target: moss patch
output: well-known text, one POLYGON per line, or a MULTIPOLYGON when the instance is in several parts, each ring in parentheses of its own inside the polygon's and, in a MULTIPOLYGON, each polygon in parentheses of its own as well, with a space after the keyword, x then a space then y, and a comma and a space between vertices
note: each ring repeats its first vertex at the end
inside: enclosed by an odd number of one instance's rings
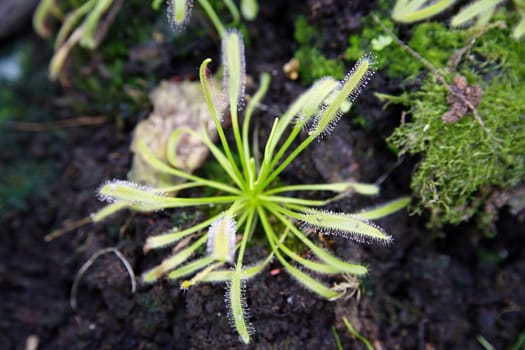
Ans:
POLYGON ((322 77, 331 76, 337 79, 342 79, 345 74, 345 66, 342 60, 328 58, 321 52, 322 38, 318 35, 318 31, 313 27, 309 25, 304 17, 301 16, 296 19, 295 23, 294 38, 298 44, 298 48, 294 56, 300 62, 299 69, 299 74, 302 84, 309 85, 322 77))
MULTIPOLYGON (((490 196, 496 192, 510 189, 525 180, 525 66, 521 63, 525 53, 525 47, 519 42, 512 40, 507 30, 492 29, 478 39, 468 54, 464 56, 456 71, 447 77, 447 81, 452 82, 452 76, 459 74, 468 78, 469 85, 481 86, 483 96, 477 111, 491 134, 485 131, 470 114, 451 124, 442 123, 442 115, 448 110, 447 91, 430 73, 425 78, 419 91, 404 94, 398 101, 404 103, 410 111, 411 119, 397 128, 388 141, 402 153, 419 154, 423 157, 413 176, 411 186, 419 201, 414 211, 419 212, 426 207, 431 213, 430 225, 438 227, 446 223, 456 224, 477 215, 485 225, 493 219, 492 214, 483 210, 490 196)), ((447 53, 451 56, 456 48, 466 46, 469 38, 462 31, 453 36, 451 31, 443 25, 434 23, 418 26, 410 44, 439 68, 444 68, 448 60, 447 53), (434 44, 433 38, 437 38, 435 42, 442 46, 444 51, 427 49, 434 44)))

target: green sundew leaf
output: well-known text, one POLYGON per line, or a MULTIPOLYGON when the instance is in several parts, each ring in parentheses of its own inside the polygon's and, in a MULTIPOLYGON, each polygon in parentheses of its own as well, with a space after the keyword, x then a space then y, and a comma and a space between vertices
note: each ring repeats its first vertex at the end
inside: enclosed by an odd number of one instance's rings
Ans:
POLYGON ((222 134, 223 132, 222 126, 216 109, 214 100, 212 96, 210 85, 208 81, 208 75, 207 77, 209 63, 213 61, 209 57, 201 63, 199 70, 199 77, 201 85, 207 106, 211 114, 219 134, 222 134))
POLYGON ((282 116, 272 130, 272 137, 268 139, 265 149, 265 160, 269 161, 268 157, 272 157, 275 150, 284 133, 292 123, 296 120, 299 127, 303 125, 318 113, 322 101, 338 86, 338 82, 331 78, 323 78, 316 82, 307 90, 299 96, 282 116))
POLYGON ((57 0, 41 0, 33 15, 33 28, 40 36, 44 38, 48 38, 51 36, 51 32, 46 24, 46 20, 53 6, 56 6, 55 1, 57 0))
POLYGON ((449 7, 454 4, 455 0, 440 0, 428 5, 424 6, 427 2, 426 0, 398 1, 392 13, 392 17, 396 22, 409 23, 426 19, 444 11, 449 7))
POLYGON ((286 271, 290 273, 297 281, 310 290, 319 295, 330 300, 340 298, 340 294, 326 286, 309 275, 303 272, 289 264, 284 261, 284 259, 280 261, 285 267, 286 271))
POLYGON ((85 3, 81 6, 67 15, 57 35, 54 47, 57 51, 65 42, 67 37, 71 32, 73 28, 80 20, 84 16, 95 6, 96 0, 90 0, 85 3))
POLYGON ((317 115, 321 110, 323 103, 328 103, 327 99, 333 95, 333 94, 339 86, 339 81, 338 81, 331 77, 326 77, 315 82, 308 94, 309 97, 304 106, 298 114, 296 121, 296 123, 302 126, 306 124, 313 117, 317 115))
POLYGON ((283 244, 279 242, 277 242, 278 247, 289 257, 295 261, 299 264, 307 268, 312 271, 323 274, 339 274, 344 272, 339 269, 335 266, 316 262, 303 258, 291 250, 283 244))
POLYGON ((223 88, 227 96, 230 105, 232 109, 238 109, 240 103, 244 96, 245 82, 245 74, 244 47, 242 34, 239 31, 232 29, 226 31, 222 41, 222 59, 224 67, 224 77, 223 88))
POLYGON ((96 212, 91 214, 90 217, 93 222, 98 222, 115 213, 121 210, 129 207, 129 205, 125 203, 121 202, 115 202, 117 203, 112 203, 105 206, 101 209, 96 212))
POLYGON ((193 182, 187 182, 179 184, 170 186, 165 186, 158 189, 166 193, 175 193, 180 191, 186 189, 204 186, 204 185, 199 183, 193 182))
POLYGON ((177 147, 181 138, 186 133, 186 128, 177 128, 172 132, 168 138, 166 150, 166 159, 170 165, 176 168, 182 169, 185 165, 177 160, 177 147))
POLYGON ((244 156, 245 160, 250 158, 250 152, 248 138, 248 133, 250 128, 250 124, 253 113, 255 109, 260 103, 263 98, 266 94, 270 85, 271 79, 270 75, 267 73, 262 73, 260 79, 259 88, 250 100, 247 106, 243 123, 242 134, 242 140, 244 156))
POLYGON ((347 319, 346 317, 343 317, 343 321, 350 333, 364 344, 367 350, 374 350, 374 348, 370 342, 357 331, 347 319))
POLYGON ((348 185, 349 185, 349 189, 351 189, 357 193, 359 194, 366 195, 375 195, 379 194, 379 186, 373 184, 361 183, 353 182, 349 182, 348 185))
POLYGON ((140 185, 129 181, 118 180, 114 180, 107 183, 100 188, 98 192, 100 200, 110 202, 121 202, 125 203, 135 210, 142 211, 153 211, 167 208, 171 208, 191 206, 207 205, 217 203, 224 203, 233 202, 238 199, 238 196, 225 196, 203 197, 189 198, 167 197, 166 194, 159 189, 140 185))
POLYGON ((358 216, 342 213, 334 213, 311 209, 306 212, 298 216, 306 225, 317 228, 321 228, 324 232, 343 236, 343 237, 355 239, 359 241, 376 241, 386 243, 390 243, 392 238, 379 228, 366 220, 358 216))
MULTIPOLYGON (((264 260, 252 266, 245 268, 241 269, 241 279, 245 280, 250 279, 254 277, 265 269, 273 259, 273 252, 264 260)), ((222 282, 226 281, 231 280, 233 272, 232 270, 216 270, 212 271, 203 278, 202 281, 207 282, 222 282)))
POLYGON ((165 193, 157 189, 137 184, 129 181, 119 180, 115 180, 105 183, 98 191, 99 200, 112 203, 116 202, 120 202, 139 210, 158 210, 166 207, 165 198, 165 193))
POLYGON ((232 273, 232 278, 228 287, 227 294, 227 298, 231 313, 231 318, 238 333, 244 343, 249 344, 250 340, 251 328, 246 320, 246 311, 247 307, 245 299, 243 295, 244 286, 242 284, 243 282, 241 278, 241 270, 239 269, 232 273))
POLYGON ((382 205, 377 207, 373 209, 366 210, 353 214, 354 215, 363 219, 372 220, 384 217, 406 207, 410 202, 410 197, 403 197, 398 199, 382 205))
POLYGON ((310 133, 316 136, 331 132, 340 118, 342 106, 349 101, 354 101, 368 82, 368 81, 373 73, 372 66, 372 56, 367 54, 358 61, 347 75, 340 89, 334 97, 332 102, 316 117, 315 121, 310 133))
POLYGON ((238 186, 242 187, 239 183, 239 179, 242 178, 234 160, 231 150, 225 135, 215 107, 214 101, 212 97, 211 90, 207 78, 207 66, 212 60, 208 58, 202 62, 199 70, 199 74, 201 85, 206 102, 208 108, 211 114, 215 124, 220 141, 228 162, 229 166, 226 167, 225 170, 231 168, 234 173, 238 186))
POLYGON ((182 31, 188 22, 191 16, 191 12, 193 4, 193 1, 189 0, 168 0, 168 20, 170 24, 175 30, 182 31))
POLYGON ((205 234, 190 246, 180 251, 174 255, 164 260, 163 260, 161 264, 153 268, 142 274, 141 278, 144 283, 153 283, 161 277, 168 272, 172 270, 189 259, 198 248, 206 242, 207 238, 207 234, 205 234))
MULTIPOLYGON (((204 282, 226 282, 231 280, 232 279, 233 271, 231 270, 214 270, 216 271, 212 271, 208 274, 201 280, 204 282)), ((243 277, 243 279, 247 279, 245 278, 243 277)))
MULTIPOLYGON (((306 244, 316 256, 327 264, 333 266, 343 272, 352 274, 357 275, 365 275, 368 271, 366 267, 362 265, 348 263, 337 258, 316 245, 309 240, 301 233, 303 238, 305 239, 301 241, 306 244)), ((296 237, 298 232, 295 232, 296 237)))
POLYGON ((232 18, 232 22, 233 26, 238 26, 238 25, 240 21, 240 16, 239 11, 235 3, 231 0, 224 0, 224 3, 228 9, 232 18))
POLYGON ((201 136, 202 141, 207 147, 224 170, 229 175, 232 180, 236 182, 237 186, 242 187, 242 181, 241 176, 238 172, 234 162, 230 161, 230 159, 226 156, 220 150, 211 140, 205 130, 203 130, 201 136))
POLYGON ((317 246, 287 218, 283 216, 280 212, 282 212, 286 215, 301 221, 301 214, 284 209, 276 205, 270 204, 268 210, 274 214, 287 228, 291 230, 296 237, 303 243, 320 259, 324 262, 339 269, 344 272, 356 275, 365 275, 367 272, 367 268, 361 265, 348 263, 341 260, 317 246))
MULTIPOLYGON (((271 212, 298 238, 320 259, 327 264, 335 267, 346 273, 357 275, 365 275, 367 272, 367 268, 361 265, 348 263, 337 258, 316 245, 310 240, 287 218, 282 215, 278 210, 278 208, 273 208, 271 207, 267 209, 271 212)), ((292 214, 291 216, 299 220, 302 220, 296 215, 299 214, 287 211, 285 215, 292 214)))
POLYGON ((525 33, 525 14, 523 14, 520 20, 513 30, 512 34, 512 38, 516 39, 517 40, 521 38, 522 38, 525 33))
POLYGON ((171 280, 176 280, 182 277, 190 275, 206 267, 215 261, 213 257, 209 256, 205 256, 177 269, 174 270, 168 273, 167 278, 171 280))
POLYGON ((95 35, 100 19, 113 3, 113 0, 98 0, 94 8, 86 18, 82 26, 85 26, 85 30, 83 35, 79 43, 81 46, 89 49, 93 49, 96 47, 97 43, 95 39, 95 35))
POLYGON ((451 19, 451 26, 456 27, 461 26, 465 24, 474 18, 494 8, 504 1, 502 0, 479 0, 470 4, 464 8, 451 19))
POLYGON ((493 345, 482 336, 480 335, 479 334, 476 338, 476 339, 485 350, 496 350, 493 345))
POLYGON ((341 193, 350 191, 354 191, 357 193, 365 195, 375 195, 379 193, 379 187, 373 184, 359 183, 350 181, 348 182, 343 182, 328 184, 316 184, 294 185, 278 187, 270 190, 265 193, 267 195, 284 192, 293 191, 329 191, 341 193))
POLYGON ((254 20, 257 16, 259 10, 258 1, 256 0, 241 0, 241 12, 244 18, 248 20, 254 20))
POLYGON ((520 333, 518 338, 516 342, 513 344, 509 350, 523 350, 523 349, 525 345, 525 330, 520 333))
POLYGON ((494 14, 496 10, 495 6, 494 8, 490 8, 490 9, 480 14, 477 18, 475 25, 477 27, 482 27, 487 25, 490 21, 494 14))
POLYGON ((147 163, 155 170, 160 172, 169 174, 180 177, 184 179, 192 180, 200 184, 225 191, 229 193, 235 193, 240 194, 239 190, 235 188, 220 182, 204 179, 185 172, 171 167, 159 160, 142 140, 139 140, 136 145, 136 152, 140 154, 147 163))
POLYGON ((198 224, 181 231, 174 229, 166 233, 154 236, 147 237, 143 250, 146 252, 150 251, 151 249, 155 249, 162 248, 174 244, 180 240, 194 233, 206 228, 219 218, 223 214, 220 214, 213 217, 198 224))

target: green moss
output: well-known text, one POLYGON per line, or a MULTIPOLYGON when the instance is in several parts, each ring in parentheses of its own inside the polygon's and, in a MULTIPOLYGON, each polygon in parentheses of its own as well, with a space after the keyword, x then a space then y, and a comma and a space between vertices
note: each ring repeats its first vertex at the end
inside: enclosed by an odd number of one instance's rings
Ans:
POLYGON ((309 25, 304 17, 300 16, 295 20, 295 26, 294 37, 299 46, 294 56, 300 62, 299 69, 299 75, 303 84, 308 85, 312 84, 316 80, 326 76, 331 76, 338 79, 342 79, 345 74, 345 63, 338 59, 331 59, 324 56, 321 50, 322 43, 322 39, 315 28, 309 25))
MULTIPOLYGON (((363 19, 363 33, 350 35, 348 42, 348 46, 344 53, 345 59, 354 61, 358 59, 368 52, 373 53, 376 59, 376 69, 381 70, 385 68, 394 69, 397 65, 396 60, 402 66, 408 63, 404 59, 405 54, 401 48, 391 42, 385 45, 374 45, 373 43, 382 43, 386 37, 384 31, 369 17, 363 19), (394 68, 390 68, 394 64, 394 68)), ((395 31, 393 22, 388 19, 380 19, 389 29, 395 31)), ((414 71, 418 69, 417 67, 409 70, 414 71)), ((391 74, 392 77, 397 74, 391 74)))
POLYGON ((322 77, 331 76, 337 79, 341 79, 344 77, 345 67, 343 62, 339 60, 331 59, 326 58, 319 50, 315 48, 301 47, 296 51, 295 56, 300 62, 299 74, 302 82, 306 85, 309 85, 322 77))
MULTIPOLYGON (((388 141, 402 153, 420 154, 422 158, 413 176, 411 186, 419 201, 415 211, 419 212, 426 207, 431 213, 430 225, 438 227, 446 223, 456 224, 477 215, 481 223, 489 223, 493 217, 482 209, 493 192, 512 188, 525 180, 525 69, 521 61, 525 54, 525 47, 511 39, 508 31, 493 29, 478 39, 467 59, 458 67, 458 73, 470 79, 468 84, 482 86, 483 96, 477 112, 493 136, 489 135, 470 114, 451 124, 443 124, 441 117, 448 109, 446 89, 429 74, 418 91, 406 94, 403 98, 411 114, 411 120, 397 128, 388 141)), ((437 46, 449 46, 443 52, 424 50, 435 42, 424 37, 418 27, 415 32, 421 34, 411 40, 415 48, 439 67, 443 67, 454 48, 462 46, 462 40, 468 39, 462 33, 455 38, 444 32, 448 31, 442 24, 420 25, 427 28, 430 39, 434 38, 437 46)))
MULTIPOLYGON (((349 45, 345 52, 345 58, 351 60, 359 59, 366 52, 371 52, 376 56, 378 69, 384 69, 389 77, 395 78, 412 79, 416 77, 423 68, 423 64, 409 55, 398 45, 393 42, 387 44, 386 33, 370 18, 365 18, 364 27, 362 34, 354 34, 349 37, 349 45)), ((425 58, 436 66, 441 67, 445 65, 455 50, 464 46, 468 36, 468 32, 446 28, 443 24, 432 22, 420 24, 413 29, 413 33, 408 43, 409 46, 418 52, 423 53, 425 58)), ((396 30, 392 21, 388 19, 381 19, 384 25, 395 33, 396 30)))

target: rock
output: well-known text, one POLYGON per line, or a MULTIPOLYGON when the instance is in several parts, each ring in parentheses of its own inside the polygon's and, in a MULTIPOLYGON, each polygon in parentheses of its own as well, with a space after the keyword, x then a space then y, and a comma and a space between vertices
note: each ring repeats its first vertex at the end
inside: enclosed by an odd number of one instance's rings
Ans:
MULTIPOLYGON (((153 111, 148 118, 140 122, 135 129, 131 149, 135 152, 132 169, 128 176, 130 180, 152 186, 163 186, 181 182, 180 179, 153 170, 136 151, 137 139, 145 142, 153 153, 160 159, 167 163, 168 141, 173 132, 181 128, 189 128, 201 133, 201 124, 205 127, 212 140, 217 137, 217 132, 212 118, 208 110, 201 88, 200 82, 178 82, 164 81, 150 93, 150 99, 154 107, 153 111)), ((209 152, 207 148, 200 139, 187 133, 181 133, 177 139, 175 154, 176 163, 170 165, 190 173, 201 166, 205 160, 209 152)))

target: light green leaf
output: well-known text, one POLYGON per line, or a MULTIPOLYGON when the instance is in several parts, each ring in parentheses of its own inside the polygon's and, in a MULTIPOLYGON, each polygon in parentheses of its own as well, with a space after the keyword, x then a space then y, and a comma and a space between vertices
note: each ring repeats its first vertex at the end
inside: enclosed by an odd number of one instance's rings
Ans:
POLYGON ((243 294, 244 288, 240 269, 232 273, 232 278, 228 287, 226 295, 226 299, 230 308, 231 318, 238 333, 241 339, 245 344, 249 344, 251 332, 251 327, 246 320, 246 311, 247 307, 245 298, 243 294))
POLYGON ((205 243, 207 239, 207 234, 205 234, 190 246, 180 251, 174 255, 167 259, 163 260, 161 264, 153 268, 142 274, 141 280, 145 283, 153 283, 168 272, 172 270, 189 259, 197 249, 205 243))
POLYGON ((238 30, 227 30, 222 41, 222 60, 224 67, 224 86, 223 88, 228 98, 228 101, 232 109, 238 109, 238 105, 244 96, 245 82, 246 76, 245 78, 244 45, 242 35, 238 30))
POLYGON ((372 220, 384 217, 406 207, 410 202, 410 197, 403 197, 398 199, 382 205, 372 209, 366 210, 353 214, 354 215, 363 219, 372 220))
POLYGON ((371 241, 385 243, 390 243, 392 238, 381 229, 375 225, 358 216, 344 213, 335 213, 311 209, 306 212, 297 216, 307 225, 316 228, 320 228, 323 232, 331 234, 340 235, 346 238, 350 238, 366 242, 371 241))

